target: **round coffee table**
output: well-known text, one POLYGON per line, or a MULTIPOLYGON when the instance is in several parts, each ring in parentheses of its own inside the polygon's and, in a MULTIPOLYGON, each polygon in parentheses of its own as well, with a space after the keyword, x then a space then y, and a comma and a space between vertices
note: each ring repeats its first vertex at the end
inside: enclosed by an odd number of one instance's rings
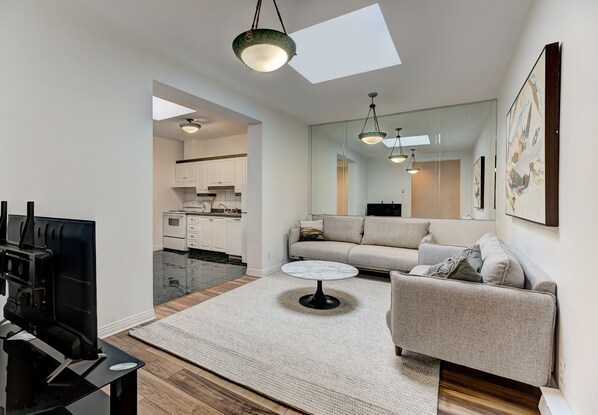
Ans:
POLYGON ((346 264, 328 261, 297 261, 286 264, 282 266, 282 271, 291 276, 304 279, 317 280, 317 291, 312 295, 308 295, 302 296, 299 300, 300 304, 308 308, 329 310, 340 306, 340 300, 334 297, 325 295, 322 289, 322 281, 342 280, 354 277, 358 275, 358 270, 354 267, 346 264))

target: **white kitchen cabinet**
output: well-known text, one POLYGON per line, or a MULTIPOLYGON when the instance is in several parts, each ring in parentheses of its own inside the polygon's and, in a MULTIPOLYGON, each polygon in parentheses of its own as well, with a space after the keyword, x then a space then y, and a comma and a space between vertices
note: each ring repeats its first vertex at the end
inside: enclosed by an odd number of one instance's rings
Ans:
POLYGON ((212 230, 211 234, 212 238, 212 249, 215 251, 226 252, 226 223, 224 218, 212 218, 212 230))
POLYGON ((198 163, 194 162, 187 163, 179 163, 175 164, 175 180, 174 187, 192 187, 196 186, 196 168, 198 163))
POLYGON ((226 218, 226 253, 229 255, 242 256, 242 223, 240 218, 226 218))
POLYGON ((208 162, 198 162, 196 168, 196 193, 204 193, 208 192, 208 162))
POLYGON ((226 224, 224 218, 199 216, 197 224, 197 240, 198 248, 201 249, 221 252, 225 252, 226 248, 226 224))
POLYGON ((237 193, 241 192, 242 187, 247 183, 247 157, 243 157, 239 158, 232 159, 234 160, 234 182, 235 190, 237 193))
POLYGON ((208 186, 234 186, 235 174, 235 166, 234 159, 225 159, 221 160, 215 160, 207 162, 207 170, 208 186))

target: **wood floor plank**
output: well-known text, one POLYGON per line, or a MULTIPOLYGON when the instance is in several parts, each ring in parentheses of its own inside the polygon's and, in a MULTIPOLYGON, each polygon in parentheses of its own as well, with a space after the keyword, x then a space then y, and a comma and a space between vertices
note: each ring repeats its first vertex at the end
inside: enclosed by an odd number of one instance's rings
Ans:
MULTIPOLYGON (((305 415, 299 411, 271 400, 267 397, 224 379, 217 375, 131 337, 126 331, 105 340, 146 361, 146 366, 139 371, 139 413, 151 415, 159 414, 172 415, 184 414, 203 415, 257 414, 305 415)), ((442 361, 440 381, 438 409, 438 415, 537 415, 540 392, 538 388, 442 361)), ((157 319, 164 318, 258 279, 257 277, 244 276, 154 307, 157 319)))
POLYGON ((211 382, 204 378, 190 371, 184 369, 173 375, 169 380, 170 383, 225 415, 245 414, 262 415, 276 415, 276 413, 270 410, 240 396, 228 389, 211 382))
POLYGON ((159 407, 164 408, 172 414, 182 414, 193 415, 197 414, 208 415, 223 415, 223 414, 179 389, 167 382, 144 370, 138 371, 138 386, 139 394, 159 407))

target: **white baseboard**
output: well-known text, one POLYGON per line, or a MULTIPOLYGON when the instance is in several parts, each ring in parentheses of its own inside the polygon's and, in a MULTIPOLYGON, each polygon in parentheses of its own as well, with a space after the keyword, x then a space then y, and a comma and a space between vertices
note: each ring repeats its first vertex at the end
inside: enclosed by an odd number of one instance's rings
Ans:
POLYGON ((162 244, 158 244, 153 246, 153 251, 158 251, 163 250, 163 246, 162 244))
POLYGON ((105 338, 139 325, 155 319, 154 309, 153 308, 143 312, 126 318, 103 326, 99 328, 98 332, 99 338, 105 338))
POLYGON ((272 274, 280 270, 283 264, 282 263, 263 269, 255 269, 249 268, 246 270, 246 274, 250 276, 259 277, 265 276, 271 274, 272 274))
POLYGON ((541 387, 542 395, 539 406, 540 413, 543 415, 573 415, 573 413, 568 405, 567 401, 565 399, 560 390, 555 388, 541 387))

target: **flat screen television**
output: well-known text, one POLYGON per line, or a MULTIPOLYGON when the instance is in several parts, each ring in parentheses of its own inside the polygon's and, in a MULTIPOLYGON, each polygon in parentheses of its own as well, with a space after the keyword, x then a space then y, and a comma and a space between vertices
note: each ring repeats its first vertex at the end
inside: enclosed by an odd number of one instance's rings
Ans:
POLYGON ((12 323, 29 332, 71 360, 98 360, 96 277, 95 221, 39 217, 33 217, 33 203, 29 201, 27 215, 7 215, 7 203, 2 201, 0 223, 0 285, 7 285, 7 302, 4 308, 4 317, 12 323))

